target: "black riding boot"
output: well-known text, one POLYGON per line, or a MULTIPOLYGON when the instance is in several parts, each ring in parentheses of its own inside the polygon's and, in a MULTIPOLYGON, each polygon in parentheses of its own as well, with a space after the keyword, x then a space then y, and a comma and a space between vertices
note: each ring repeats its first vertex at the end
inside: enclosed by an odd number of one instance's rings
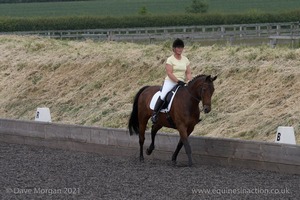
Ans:
POLYGON ((163 105, 164 101, 163 99, 162 101, 160 97, 159 97, 155 105, 153 114, 151 119, 153 123, 156 123, 157 121, 157 117, 163 105))

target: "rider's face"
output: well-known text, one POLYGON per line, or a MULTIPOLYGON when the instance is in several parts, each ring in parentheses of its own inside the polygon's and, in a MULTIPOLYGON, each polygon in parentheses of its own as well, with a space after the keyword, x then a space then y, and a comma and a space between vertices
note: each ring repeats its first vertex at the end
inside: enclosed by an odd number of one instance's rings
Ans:
POLYGON ((177 47, 173 49, 174 53, 180 55, 182 54, 184 48, 182 47, 177 47))

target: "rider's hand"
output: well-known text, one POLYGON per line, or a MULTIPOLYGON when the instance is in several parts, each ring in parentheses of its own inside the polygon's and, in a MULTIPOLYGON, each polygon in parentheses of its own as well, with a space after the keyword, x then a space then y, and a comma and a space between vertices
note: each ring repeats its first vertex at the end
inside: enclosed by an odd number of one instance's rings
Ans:
POLYGON ((183 86, 187 83, 184 82, 179 80, 177 83, 178 85, 183 86))

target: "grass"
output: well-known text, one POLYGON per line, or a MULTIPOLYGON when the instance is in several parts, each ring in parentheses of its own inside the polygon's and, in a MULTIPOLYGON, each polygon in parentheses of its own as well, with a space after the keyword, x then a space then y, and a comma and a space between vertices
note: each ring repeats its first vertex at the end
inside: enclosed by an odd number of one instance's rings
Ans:
MULTIPOLYGON (((187 6, 191 5, 192 0, 112 0, 94 0, 92 1, 60 2, 34 3, 3 4, 0 4, 0 16, 23 17, 28 17, 41 16, 45 17, 56 16, 118 16, 137 15, 141 8, 146 7, 148 14, 165 14, 184 13, 187 6)), ((300 1, 296 0, 289 0, 285 1, 279 0, 225 0, 205 0, 209 3, 209 8, 208 12, 213 13, 219 12, 224 13, 237 13, 250 12, 248 13, 267 12, 274 13, 284 11, 292 10, 300 8, 300 1)))
MULTIPOLYGON (((138 90, 145 85, 160 85, 165 76, 164 59, 172 53, 170 47, 164 43, 147 45, 130 43, 79 41, 63 41, 38 37, 6 36, 0 36, 0 116, 4 118, 23 119, 33 119, 36 107, 49 107, 51 111, 52 121, 56 122, 118 128, 126 128, 132 105, 133 98, 138 90), (43 44, 39 51, 31 50, 37 44, 43 44), (49 69, 56 63, 62 63, 54 70, 49 69)), ((277 47, 273 49, 267 46, 246 47, 224 46, 201 46, 195 42, 186 46, 184 53, 191 59, 193 75, 204 74, 219 75, 215 83, 215 91, 212 102, 212 112, 206 115, 201 113, 202 121, 196 126, 193 134, 214 137, 228 137, 255 140, 274 141, 277 126, 294 126, 297 140, 300 141, 299 132, 300 106, 299 102, 300 96, 300 49, 290 49, 286 47, 277 47)), ((162 132, 177 132, 172 129, 163 128, 162 132)), ((147 127, 151 126, 150 121, 147 127)))

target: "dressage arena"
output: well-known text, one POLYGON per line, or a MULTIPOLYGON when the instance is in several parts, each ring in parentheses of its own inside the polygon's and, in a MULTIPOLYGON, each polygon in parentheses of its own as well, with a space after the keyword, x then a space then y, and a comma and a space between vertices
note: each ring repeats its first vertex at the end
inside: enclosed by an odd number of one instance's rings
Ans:
MULTIPOLYGON (((176 147, 178 136, 163 134, 158 134, 156 149, 150 157, 145 156, 145 163, 140 163, 138 158, 139 154, 137 136, 130 136, 126 130, 100 128, 26 121, 0 119, 0 199, 173 199, 299 199, 300 193, 299 179, 300 180, 299 146, 268 143, 250 142, 237 140, 190 137, 195 165, 188 168, 184 151, 179 156, 177 165, 173 166, 170 161, 172 152, 176 147)), ((146 142, 146 148, 149 143, 149 133, 146 142)))

